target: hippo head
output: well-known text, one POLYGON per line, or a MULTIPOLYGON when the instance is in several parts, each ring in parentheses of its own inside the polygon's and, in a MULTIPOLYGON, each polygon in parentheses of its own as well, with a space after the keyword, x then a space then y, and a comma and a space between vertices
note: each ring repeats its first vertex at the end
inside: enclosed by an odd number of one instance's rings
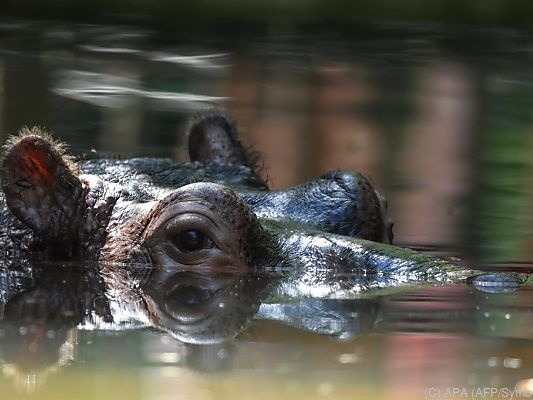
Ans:
POLYGON ((389 243, 392 239, 392 223, 387 216, 386 203, 364 175, 349 171, 335 171, 322 176, 318 180, 282 190, 268 192, 266 184, 257 173, 257 155, 239 142, 233 120, 216 113, 196 120, 189 129, 189 153, 192 163, 182 165, 157 159, 95 160, 77 164, 64 151, 64 147, 36 129, 25 129, 20 136, 8 141, 0 173, 6 206, 1 210, 3 219, 13 221, 1 233, 22 242, 32 255, 38 255, 40 249, 45 251, 45 257, 71 259, 73 255, 102 262, 143 263, 166 266, 196 265, 210 263, 211 267, 229 265, 239 268, 264 262, 270 263, 278 253, 261 228, 273 220, 287 226, 389 243), (223 183, 194 183, 203 181, 223 183))
POLYGON ((1 171, 2 185, 7 205, 16 218, 29 228, 37 241, 46 242, 49 247, 73 249, 84 258, 117 263, 147 263, 164 266, 184 266, 203 265, 211 268, 224 267, 243 268, 255 262, 261 255, 263 232, 255 215, 241 198, 230 189, 216 183, 196 183, 160 192, 151 199, 140 201, 117 184, 103 180, 95 175, 79 175, 75 163, 64 153, 63 148, 48 137, 34 130, 28 130, 8 144, 1 171))

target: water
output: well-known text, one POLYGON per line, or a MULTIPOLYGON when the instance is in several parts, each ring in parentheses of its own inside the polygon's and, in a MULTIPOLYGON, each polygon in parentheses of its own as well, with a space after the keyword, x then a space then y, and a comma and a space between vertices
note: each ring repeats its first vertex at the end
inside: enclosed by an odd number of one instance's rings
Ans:
MULTIPOLYGON (((242 137, 264 155, 265 173, 274 189, 317 177, 333 168, 355 169, 371 175, 377 188, 388 197, 395 224, 395 242, 440 255, 461 257, 481 268, 532 271, 531 186, 532 37, 520 32, 500 29, 453 29, 441 26, 385 24, 351 35, 273 30, 269 35, 229 41, 223 38, 167 36, 147 28, 82 25, 54 22, 3 21, 0 28, 1 133, 15 133, 22 125, 43 125, 69 144, 72 152, 80 157, 149 155, 185 159, 183 132, 190 116, 212 106, 226 108, 240 122, 242 137)), ((269 291, 275 276, 265 275, 265 284, 247 292, 250 276, 230 275, 224 280, 233 290, 216 295, 191 280, 171 302, 163 299, 165 314, 146 289, 109 292, 112 310, 106 309, 101 283, 60 268, 38 289, 4 306, 0 328, 1 398, 113 398, 117 399, 308 398, 516 398, 533 388, 533 290, 529 286, 505 293, 487 293, 465 284, 430 287, 342 300, 300 297, 278 298, 269 291), (179 333, 171 319, 193 320, 218 306, 213 323, 202 333, 179 333), (105 317, 114 312, 114 323, 105 317)))

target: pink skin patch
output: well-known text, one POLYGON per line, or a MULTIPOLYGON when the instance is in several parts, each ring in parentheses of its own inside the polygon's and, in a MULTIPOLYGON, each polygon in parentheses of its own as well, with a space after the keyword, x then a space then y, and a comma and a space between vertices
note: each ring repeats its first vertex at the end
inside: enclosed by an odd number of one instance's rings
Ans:
POLYGON ((46 168, 45 163, 49 159, 41 158, 42 154, 38 154, 37 152, 29 151, 27 155, 27 161, 32 162, 34 168, 27 171, 30 179, 35 182, 40 181, 47 184, 51 184, 53 180, 53 174, 46 168))
POLYGON ((27 180, 34 184, 48 185, 52 185, 54 178, 54 168, 52 164, 51 156, 45 149, 36 147, 34 141, 30 142, 22 140, 18 145, 18 156, 21 172, 27 180))

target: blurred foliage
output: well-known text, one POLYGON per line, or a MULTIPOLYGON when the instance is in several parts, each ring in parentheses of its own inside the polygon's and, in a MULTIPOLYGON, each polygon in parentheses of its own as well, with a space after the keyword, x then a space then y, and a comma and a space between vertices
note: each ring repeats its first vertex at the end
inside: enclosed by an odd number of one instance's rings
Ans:
POLYGON ((531 27, 533 11, 533 2, 529 0, 431 0, 361 0, 356 2, 348 0, 293 0, 289 1, 275 0, 264 1, 234 0, 218 1, 214 0, 179 1, 173 0, 3 0, 0 4, 1 15, 5 16, 55 18, 65 18, 81 20, 133 20, 143 19, 172 29, 188 28, 203 28, 224 23, 226 28, 237 28, 243 25, 259 27, 275 24, 303 25, 313 23, 353 23, 353 19, 388 19, 433 21, 459 23, 517 25, 531 27))
POLYGON ((528 182, 531 169, 530 156, 530 139, 533 106, 530 89, 531 76, 529 72, 514 72, 516 73, 489 77, 484 96, 484 109, 477 152, 479 159, 479 178, 480 186, 477 195, 477 204, 475 210, 478 232, 483 232, 483 237, 477 238, 482 248, 481 259, 486 260, 511 260, 527 256, 527 249, 523 248, 523 238, 532 234, 528 220, 523 216, 528 215, 531 194, 528 190, 528 182))

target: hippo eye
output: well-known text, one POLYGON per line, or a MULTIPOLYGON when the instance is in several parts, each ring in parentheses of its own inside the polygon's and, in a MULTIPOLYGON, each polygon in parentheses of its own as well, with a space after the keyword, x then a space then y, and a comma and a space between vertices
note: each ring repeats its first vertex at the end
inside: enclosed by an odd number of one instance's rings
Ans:
POLYGON ((200 231, 191 229, 182 232, 178 234, 175 240, 176 244, 181 251, 187 252, 191 252, 198 251, 202 249, 207 248, 211 246, 211 241, 200 231))

